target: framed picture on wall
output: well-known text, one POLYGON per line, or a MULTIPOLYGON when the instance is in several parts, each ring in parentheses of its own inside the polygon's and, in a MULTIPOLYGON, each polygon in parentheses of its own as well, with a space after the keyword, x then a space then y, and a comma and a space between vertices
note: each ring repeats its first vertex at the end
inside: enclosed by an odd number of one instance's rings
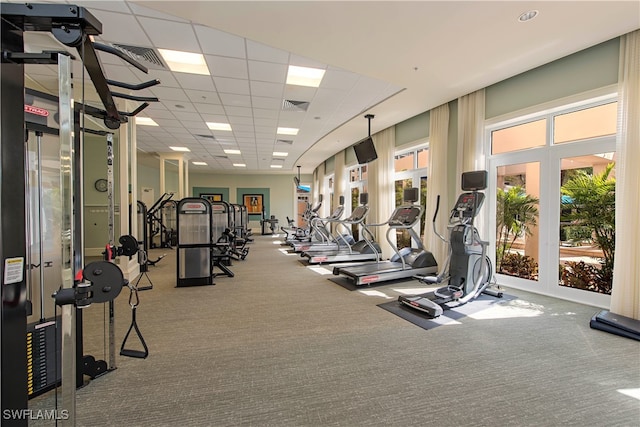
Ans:
POLYGON ((247 208, 247 213, 256 215, 262 214, 263 206, 263 194, 243 194, 243 203, 247 208))
POLYGON ((207 199, 210 202, 214 202, 221 201, 223 200, 223 196, 222 194, 214 193, 201 193, 200 192, 199 197, 207 199))

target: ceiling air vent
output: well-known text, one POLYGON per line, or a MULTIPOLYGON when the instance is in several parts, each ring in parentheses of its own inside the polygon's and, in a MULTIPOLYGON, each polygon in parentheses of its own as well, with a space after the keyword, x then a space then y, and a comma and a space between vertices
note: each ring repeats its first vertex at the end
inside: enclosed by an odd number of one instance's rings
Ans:
POLYGON ((121 51, 132 58, 138 61, 143 60, 149 63, 161 68, 166 69, 166 67, 161 60, 158 54, 151 48, 119 44, 114 43, 110 45, 121 51))
POLYGON ((195 138, 196 137, 208 139, 215 140, 215 137, 213 135, 201 134, 194 134, 195 138))
POLYGON ((224 155, 215 155, 212 157, 219 159, 228 159, 228 156, 224 155))
POLYGON ((308 108, 310 103, 306 101, 300 101, 283 99, 282 110, 285 111, 290 111, 303 112, 307 111, 308 108))
POLYGON ((276 143, 280 144, 284 144, 291 145, 293 144, 293 140, 278 139, 277 138, 276 143))

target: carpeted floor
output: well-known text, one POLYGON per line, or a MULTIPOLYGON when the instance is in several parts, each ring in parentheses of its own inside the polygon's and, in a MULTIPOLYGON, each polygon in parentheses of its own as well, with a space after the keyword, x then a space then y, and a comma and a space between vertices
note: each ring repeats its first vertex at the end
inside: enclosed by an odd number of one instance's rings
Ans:
MULTIPOLYGON (((77 390, 76 423, 80 426, 587 426, 640 426, 640 343, 589 328, 589 319, 599 309, 510 289, 504 290, 514 297, 427 331, 376 306, 396 299, 400 293, 424 292, 419 282, 411 281, 349 291, 331 282, 331 267, 300 265, 298 254, 288 254, 275 236, 257 236, 245 261, 234 261, 235 278, 217 277, 214 286, 175 288, 175 251, 155 249, 150 257, 166 252, 168 256, 148 272, 155 288, 141 293, 137 321, 151 352, 147 360, 117 356, 117 369, 77 390)), ((104 359, 103 306, 94 305, 85 311, 85 352, 104 359)), ((117 349, 131 321, 125 292, 116 301, 117 349)), ((53 392, 30 400, 31 409, 54 409, 53 392)), ((54 425, 36 419, 31 425, 54 425)))

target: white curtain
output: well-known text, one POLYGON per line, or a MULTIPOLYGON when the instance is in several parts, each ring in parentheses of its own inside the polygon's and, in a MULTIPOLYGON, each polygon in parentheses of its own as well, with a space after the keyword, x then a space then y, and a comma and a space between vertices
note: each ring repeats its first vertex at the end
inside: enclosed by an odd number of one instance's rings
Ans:
POLYGON ((640 30, 621 36, 620 41, 618 125, 616 177, 616 237, 612 295, 610 309, 613 313, 640 320, 640 215, 640 198, 637 193, 640 186, 640 169, 637 164, 640 157, 640 30))
MULTIPOLYGON (((339 206, 339 200, 341 196, 347 197, 346 193, 345 195, 347 185, 346 185, 348 176, 345 172, 345 151, 343 150, 336 154, 334 158, 335 159, 334 184, 333 203, 334 209, 339 206)), ((327 204, 327 208, 326 212, 331 212, 331 208, 329 206, 330 203, 328 199, 325 199, 325 203, 327 204)))
MULTIPOLYGON (((324 162, 318 166, 314 172, 314 187, 313 196, 316 201, 322 193, 323 196, 323 200, 328 200, 325 194, 324 182, 325 178, 325 166, 324 162)), ((320 212, 320 216, 327 216, 326 213, 328 210, 324 202, 320 212)))
POLYGON ((459 98, 458 99, 458 135, 457 188, 460 188, 461 172, 480 170, 485 168, 485 159, 483 137, 485 114, 485 90, 482 89, 459 98))
MULTIPOLYGON (((378 158, 372 162, 368 164, 368 175, 367 179, 368 187, 370 212, 366 222, 370 224, 384 222, 388 220, 395 206, 395 188, 394 184, 395 180, 394 162, 395 146, 395 126, 393 126, 371 136, 374 142, 378 158)), ((395 253, 386 240, 386 234, 388 226, 371 228, 371 231, 375 233, 382 250, 382 259, 388 259, 395 253)), ((392 241, 395 242, 395 235, 392 235, 392 241)))
POLYGON ((432 252, 439 265, 443 265, 447 255, 447 245, 433 233, 432 217, 435 212, 437 199, 440 195, 439 211, 436 224, 437 229, 440 234, 446 234, 448 218, 449 206, 447 183, 448 145, 449 108, 448 103, 430 110, 429 151, 429 156, 425 228, 423 244, 428 251, 432 252))
MULTIPOLYGON (((464 96, 458 99, 458 134, 456 184, 456 194, 459 194, 461 190, 461 176, 463 172, 481 170, 486 169, 486 161, 483 138, 485 114, 485 88, 464 96)), ((491 234, 486 232, 487 228, 487 217, 485 213, 487 206, 481 209, 474 222, 478 230, 481 237, 486 238, 491 234)))

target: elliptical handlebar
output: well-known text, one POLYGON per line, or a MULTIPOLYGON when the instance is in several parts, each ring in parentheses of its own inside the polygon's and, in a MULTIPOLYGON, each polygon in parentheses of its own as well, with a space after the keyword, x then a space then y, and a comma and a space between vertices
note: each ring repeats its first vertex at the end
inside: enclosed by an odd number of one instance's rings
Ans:
POLYGON ((440 199, 440 195, 438 195, 437 198, 436 203, 436 207, 434 215, 432 220, 432 224, 433 230, 437 237, 441 239, 443 242, 448 243, 448 241, 444 236, 439 233, 436 227, 436 220, 439 210, 440 199))

